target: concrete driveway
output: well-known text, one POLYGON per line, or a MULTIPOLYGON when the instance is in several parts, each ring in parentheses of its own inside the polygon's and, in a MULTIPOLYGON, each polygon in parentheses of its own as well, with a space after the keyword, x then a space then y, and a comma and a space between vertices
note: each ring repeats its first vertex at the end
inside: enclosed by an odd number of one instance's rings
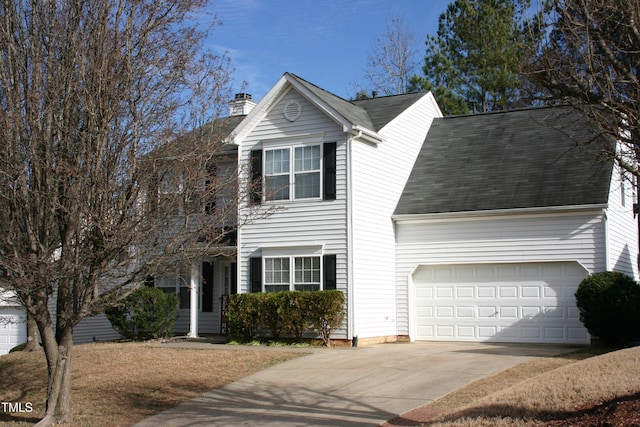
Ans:
POLYGON ((354 348, 314 349, 312 354, 285 362, 205 394, 136 424, 137 427, 174 426, 375 426, 396 416, 443 396, 470 382, 535 358, 558 355, 571 351, 577 347, 540 345, 423 342, 413 343, 384 344, 354 348))

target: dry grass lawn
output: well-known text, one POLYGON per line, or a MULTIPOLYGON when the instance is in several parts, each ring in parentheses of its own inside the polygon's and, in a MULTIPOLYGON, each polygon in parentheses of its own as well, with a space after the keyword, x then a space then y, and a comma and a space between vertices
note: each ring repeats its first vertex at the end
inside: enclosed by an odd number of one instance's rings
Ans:
MULTIPOLYGON (((283 361, 303 355, 299 352, 247 350, 208 350, 160 348, 144 343, 98 343, 75 346, 73 352, 72 409, 75 426, 129 426, 149 416, 174 406, 207 391, 224 385, 283 361)), ((13 427, 30 425, 44 415, 44 401, 46 382, 46 366, 43 352, 33 353, 14 353, 0 357, 0 402, 33 402, 33 413, 5 413, 0 406, 0 425, 13 427)))
POLYGON ((632 395, 640 391, 640 346, 578 361, 584 354, 578 354, 573 357, 566 357, 539 359, 501 372, 495 375, 471 384, 423 408, 441 414, 422 426, 442 427, 511 426, 531 427, 544 425, 553 418, 569 414, 582 407, 614 398, 632 395))

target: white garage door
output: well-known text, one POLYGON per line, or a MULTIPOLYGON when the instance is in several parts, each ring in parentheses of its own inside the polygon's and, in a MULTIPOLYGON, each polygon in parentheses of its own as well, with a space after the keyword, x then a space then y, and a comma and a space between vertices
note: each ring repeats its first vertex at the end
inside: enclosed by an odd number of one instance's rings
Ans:
POLYGON ((590 337, 580 321, 574 295, 578 285, 587 273, 577 262, 554 262, 548 263, 496 264, 452 265, 423 266, 414 273, 415 334, 417 340, 474 341, 561 343, 588 343, 590 337))
POLYGON ((6 354, 14 347, 19 344, 26 342, 26 325, 24 321, 24 314, 21 308, 16 307, 0 306, 0 355, 6 354))

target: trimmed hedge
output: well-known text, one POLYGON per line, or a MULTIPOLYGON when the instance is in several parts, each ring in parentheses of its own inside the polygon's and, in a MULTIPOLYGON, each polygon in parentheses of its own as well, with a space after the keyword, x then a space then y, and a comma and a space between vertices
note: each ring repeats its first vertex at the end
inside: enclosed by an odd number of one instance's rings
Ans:
POLYGON ((576 292, 576 303, 580 313, 580 319, 590 334, 601 339, 606 344, 620 345, 638 340, 640 336, 640 286, 630 277, 618 272, 600 272, 585 278, 580 284, 576 292))
POLYGON ((324 346, 329 346, 331 332, 342 324, 344 317, 344 295, 341 291, 331 290, 329 291, 287 291, 271 293, 256 293, 236 294, 231 296, 227 314, 229 333, 231 338, 242 341, 249 341, 255 337, 259 331, 269 331, 273 339, 279 339, 283 332, 298 340, 302 338, 304 334, 311 333, 321 338, 324 346))
POLYGON ((113 328, 127 339, 139 340, 163 338, 172 336, 174 332, 174 325, 178 316, 178 298, 176 294, 167 293, 160 289, 148 287, 142 287, 134 291, 117 306, 107 309, 105 313, 113 328))

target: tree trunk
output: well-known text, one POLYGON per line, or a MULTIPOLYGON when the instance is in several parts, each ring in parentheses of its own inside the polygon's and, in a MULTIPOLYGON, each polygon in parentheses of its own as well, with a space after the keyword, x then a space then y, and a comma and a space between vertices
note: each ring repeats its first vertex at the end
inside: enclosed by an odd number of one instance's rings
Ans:
POLYGON ((27 312, 27 324, 26 322, 27 330, 27 340, 26 345, 24 349, 25 352, 30 352, 42 350, 39 341, 38 327, 36 322, 32 315, 27 312))
POLYGON ((49 327, 44 330, 40 329, 41 334, 48 367, 48 375, 46 403, 46 410, 44 418, 35 426, 41 427, 71 422, 70 402, 71 380, 71 358, 73 342, 71 329, 61 331, 59 340, 57 341, 52 327, 49 327))

